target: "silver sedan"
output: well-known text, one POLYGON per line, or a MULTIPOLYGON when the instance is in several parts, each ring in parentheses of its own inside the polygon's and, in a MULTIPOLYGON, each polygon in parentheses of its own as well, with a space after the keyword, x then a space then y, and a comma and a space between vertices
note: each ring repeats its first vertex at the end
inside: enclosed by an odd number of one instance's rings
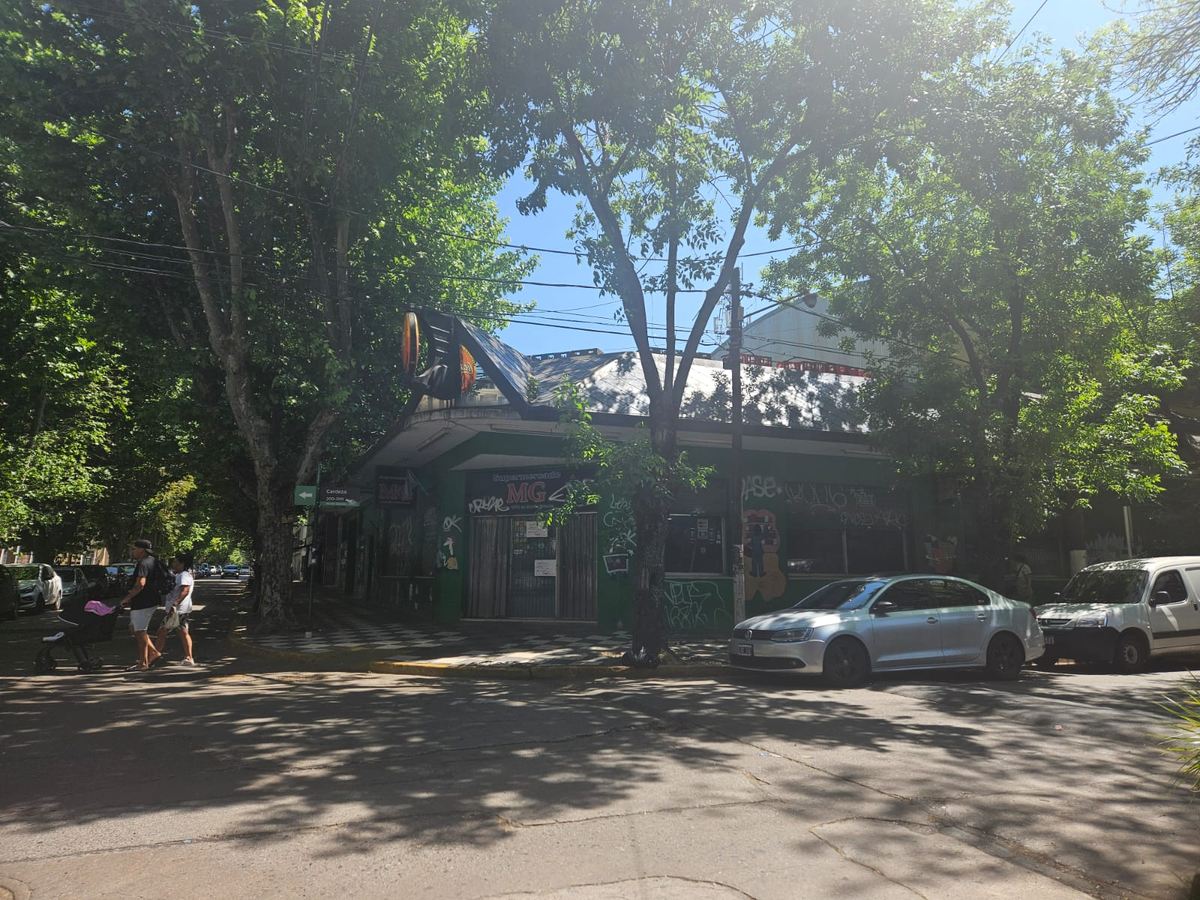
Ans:
POLYGON ((911 575, 849 578, 824 586, 792 607, 745 620, 735 627, 729 646, 730 664, 740 669, 819 674, 833 687, 848 687, 864 683, 874 671, 943 668, 983 668, 993 679, 1016 679, 1023 664, 1044 655, 1043 636, 1029 606, 963 579, 945 576, 911 575))

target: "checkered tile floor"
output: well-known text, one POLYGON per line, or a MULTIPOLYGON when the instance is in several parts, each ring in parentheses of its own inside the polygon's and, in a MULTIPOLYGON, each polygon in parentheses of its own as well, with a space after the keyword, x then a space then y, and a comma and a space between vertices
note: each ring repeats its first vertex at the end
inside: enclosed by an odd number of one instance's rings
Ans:
MULTIPOLYGON (((483 636, 456 630, 427 628, 391 621, 374 621, 348 607, 330 606, 321 610, 310 639, 301 632, 253 638, 244 633, 238 636, 270 649, 316 654, 356 649, 397 651, 386 659, 394 661, 425 661, 448 665, 530 666, 535 665, 611 665, 629 648, 629 632, 620 631, 609 634, 572 635, 559 633, 532 633, 520 636, 510 631, 502 636, 483 636)), ((680 661, 700 663, 722 662, 727 659, 726 641, 715 636, 671 639, 670 646, 680 661)))

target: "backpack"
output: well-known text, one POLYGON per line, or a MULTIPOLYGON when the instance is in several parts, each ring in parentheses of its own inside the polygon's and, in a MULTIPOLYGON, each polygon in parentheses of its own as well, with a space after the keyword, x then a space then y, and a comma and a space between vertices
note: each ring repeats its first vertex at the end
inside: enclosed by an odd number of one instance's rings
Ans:
POLYGON ((175 575, 165 563, 155 555, 154 575, 150 585, 151 589, 163 599, 173 591, 175 584, 175 575))

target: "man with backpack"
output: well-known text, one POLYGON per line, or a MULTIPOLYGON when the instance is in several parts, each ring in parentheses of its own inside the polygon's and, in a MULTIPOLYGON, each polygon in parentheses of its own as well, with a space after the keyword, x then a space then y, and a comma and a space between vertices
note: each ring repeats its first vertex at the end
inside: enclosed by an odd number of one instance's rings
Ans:
POLYGON ((137 645, 137 661, 127 671, 147 671, 161 654, 155 649, 148 634, 148 627, 154 612, 161 603, 163 578, 160 574, 160 564, 152 552, 152 543, 144 538, 134 541, 131 556, 137 564, 131 588, 122 600, 121 605, 129 609, 131 621, 130 628, 137 645))

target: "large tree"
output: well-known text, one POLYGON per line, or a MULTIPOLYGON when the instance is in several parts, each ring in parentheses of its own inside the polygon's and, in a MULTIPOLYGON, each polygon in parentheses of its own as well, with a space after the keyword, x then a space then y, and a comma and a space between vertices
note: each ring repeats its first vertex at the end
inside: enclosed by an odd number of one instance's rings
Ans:
POLYGON ((1109 92, 1113 72, 1101 55, 1050 57, 1037 43, 1005 65, 967 61, 933 88, 908 136, 895 139, 886 160, 872 167, 849 166, 810 200, 804 218, 811 228, 795 233, 816 241, 770 272, 775 289, 783 295, 804 289, 828 294, 834 315, 864 336, 889 340, 887 356, 876 359, 864 399, 877 442, 912 472, 936 473, 959 487, 978 571, 998 588, 1013 541, 1038 529, 1051 512, 1107 491, 1141 501, 1160 491, 1159 477, 1179 465, 1173 438, 1156 416, 1156 392, 1179 385, 1182 360, 1168 347, 1154 290, 1157 272, 1149 238, 1136 232, 1147 213, 1144 136, 1127 132, 1127 112, 1109 92))
POLYGON ((980 13, 938 0, 845 0, 805 3, 740 0, 498 0, 480 25, 491 60, 496 122, 492 134, 496 156, 512 168, 523 164, 533 187, 522 211, 537 213, 552 190, 580 199, 573 236, 594 269, 596 284, 618 299, 636 346, 648 393, 650 445, 657 460, 634 491, 637 544, 634 576, 633 658, 654 660, 663 642, 661 604, 666 526, 678 462, 677 429, 687 378, 714 310, 729 287, 751 223, 760 215, 786 219, 798 209, 816 175, 844 155, 877 153, 886 132, 907 117, 928 74, 978 47, 980 13), (665 356, 655 356, 649 322, 656 297, 666 321, 665 356))
POLYGON ((13 96, 4 113, 23 145, 61 162, 61 182, 39 185, 66 203, 72 191, 97 235, 86 247, 127 275, 133 292, 156 298, 171 328, 172 354, 190 362, 197 394, 222 397, 248 467, 237 467, 255 510, 255 542, 263 568, 262 612, 270 625, 284 617, 290 589, 292 486, 310 481, 332 434, 343 447, 400 409, 398 314, 409 305, 503 313, 524 265, 515 255, 494 252, 502 227, 488 198, 496 186, 478 167, 480 97, 469 92, 475 35, 454 2, 411 4, 390 0, 292 0, 273 2, 112 0, 105 2, 10 3, 0 15, 5 48, 2 75, 13 96))

